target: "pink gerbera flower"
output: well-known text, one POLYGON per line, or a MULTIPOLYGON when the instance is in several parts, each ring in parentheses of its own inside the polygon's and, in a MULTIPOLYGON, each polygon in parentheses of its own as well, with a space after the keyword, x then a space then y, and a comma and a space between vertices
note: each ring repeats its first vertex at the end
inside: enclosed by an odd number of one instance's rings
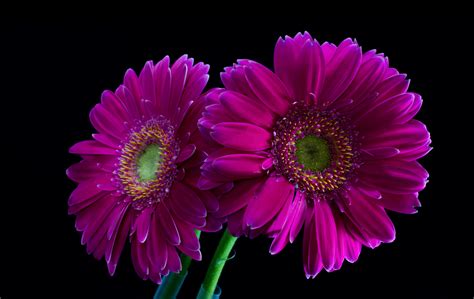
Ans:
POLYGON ((81 156, 83 160, 67 169, 67 176, 79 184, 69 198, 69 214, 76 214, 76 229, 82 232, 82 243, 87 245, 87 251, 99 259, 105 256, 110 274, 114 273, 121 252, 127 238, 130 238, 132 259, 135 268, 140 277, 159 283, 163 274, 180 271, 181 264, 177 249, 194 259, 200 260, 199 243, 194 230, 219 230, 220 224, 209 217, 209 213, 216 212, 219 203, 210 191, 201 191, 191 185, 199 177, 199 167, 204 157, 196 122, 202 111, 203 105, 200 95, 207 82, 209 66, 202 63, 193 65, 193 60, 184 55, 171 66, 168 56, 155 65, 151 61, 146 63, 139 76, 131 69, 126 72, 123 85, 119 86, 115 92, 105 91, 102 95, 101 102, 91 110, 90 119, 98 133, 93 135, 94 140, 82 141, 71 147, 70 152, 81 156))
POLYGON ((362 245, 374 248, 382 242, 392 242, 395 238, 395 229, 385 210, 414 214, 419 204, 418 194, 425 186, 429 174, 416 160, 430 152, 430 137, 425 125, 413 119, 423 103, 419 94, 407 92, 409 82, 405 75, 390 67, 387 58, 373 50, 364 53, 355 41, 348 38, 337 46, 330 43, 320 44, 307 33, 277 40, 274 57, 274 72, 254 61, 241 60, 221 74, 224 89, 214 90, 207 95, 208 104, 199 123, 200 131, 215 147, 203 165, 199 186, 203 189, 225 186, 233 189, 222 197, 218 216, 227 218, 230 232, 236 236, 245 234, 251 237, 264 233, 274 238, 269 251, 274 254, 282 250, 288 242, 292 242, 300 231, 304 229, 303 244, 304 270, 308 278, 316 276, 322 268, 331 271, 339 269, 345 259, 351 262, 357 261, 362 245))

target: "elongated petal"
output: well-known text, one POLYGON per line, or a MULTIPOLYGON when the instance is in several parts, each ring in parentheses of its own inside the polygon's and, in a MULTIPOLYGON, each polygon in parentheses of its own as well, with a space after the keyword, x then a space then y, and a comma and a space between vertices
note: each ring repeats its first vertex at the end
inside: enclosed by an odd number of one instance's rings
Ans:
POLYGON ((270 147, 271 134, 266 130, 257 126, 246 123, 238 123, 224 122, 213 126, 211 133, 212 138, 217 142, 225 146, 239 150, 252 151, 264 150, 270 147))
POLYGON ((268 223, 277 213, 287 201, 293 199, 294 186, 288 182, 285 178, 272 176, 266 180, 259 193, 249 202, 244 218, 244 224, 253 229, 257 229, 268 223))

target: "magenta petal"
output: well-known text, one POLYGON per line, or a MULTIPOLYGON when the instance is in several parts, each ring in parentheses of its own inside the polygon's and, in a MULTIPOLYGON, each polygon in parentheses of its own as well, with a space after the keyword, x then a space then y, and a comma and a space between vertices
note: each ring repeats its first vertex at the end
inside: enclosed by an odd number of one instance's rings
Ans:
MULTIPOLYGON (((100 237, 105 236, 105 232, 107 228, 102 226, 103 222, 107 219, 109 215, 113 210, 116 205, 114 199, 110 197, 105 197, 98 201, 92 206, 87 210, 77 215, 76 223, 76 227, 79 231, 83 230, 81 241, 82 244, 90 243, 91 238, 95 235, 99 228, 104 228, 104 233, 100 237)), ((89 252, 93 249, 89 247, 89 252)))
POLYGON ((131 243, 131 250, 132 262, 136 272, 144 280, 148 278, 149 270, 148 259, 146 253, 146 244, 141 243, 136 240, 137 239, 132 238, 131 243))
POLYGON ((76 188, 71 194, 69 198, 68 203, 70 205, 74 205, 93 197, 102 191, 97 187, 97 182, 94 180, 90 180, 80 183, 76 188))
MULTIPOLYGON (((131 93, 135 99, 141 99, 143 98, 150 99, 149 95, 149 91, 145 92, 146 96, 142 96, 142 92, 139 79, 138 78, 134 70, 130 69, 128 69, 125 74, 124 79, 124 84, 128 89, 131 93)), ((147 62, 144 67, 144 69, 142 73, 146 70, 147 72, 151 71, 149 69, 150 64, 153 68, 153 63, 151 62, 147 62)), ((146 75, 151 77, 151 73, 146 75)))
POLYGON ((128 213, 124 218, 116 233, 114 238, 109 241, 108 247, 111 247, 105 250, 107 255, 107 251, 110 251, 109 256, 110 256, 107 260, 107 264, 109 272, 112 276, 114 274, 118 261, 121 252, 127 239, 131 221, 131 213, 128 213))
POLYGON ((415 93, 411 93, 413 94, 413 101, 412 101, 410 106, 404 111, 404 115, 403 116, 399 121, 401 123, 405 123, 412 119, 417 114, 420 109, 422 105, 422 99, 420 95, 415 93))
POLYGON ((365 53, 362 57, 361 65, 355 77, 340 99, 351 99, 358 104, 369 95, 379 92, 376 87, 383 78, 383 76, 388 65, 388 61, 381 54, 376 54, 375 50, 373 50, 365 53))
POLYGON ((401 213, 407 214, 411 214, 418 213, 416 209, 422 205, 418 199, 418 193, 406 194, 396 194, 384 193, 379 201, 381 206, 389 210, 395 211, 401 213))
POLYGON ((118 140, 113 137, 110 136, 105 134, 92 134, 93 138, 97 141, 105 145, 115 149, 119 149, 120 143, 118 140))
POLYGON ((361 167, 360 171, 363 175, 361 181, 383 192, 404 194, 417 192, 422 190, 426 185, 428 174, 424 168, 416 161, 411 162, 394 160, 382 163, 372 162, 368 162, 361 167))
POLYGON ((180 258, 175 248, 171 246, 168 245, 167 248, 168 253, 167 268, 170 270, 168 271, 174 272, 176 273, 181 271, 181 267, 182 267, 180 258))
POLYGON ((294 186, 291 184, 283 177, 269 176, 259 192, 249 203, 244 216, 244 224, 253 229, 259 228, 268 223, 277 213, 287 201, 293 199, 294 186))
POLYGON ((364 131, 366 129, 383 127, 387 127, 391 124, 403 124, 410 120, 413 115, 413 110, 411 110, 415 100, 415 95, 408 93, 395 96, 388 99, 371 108, 354 120, 360 130, 364 131))
POLYGON ((327 42, 324 42, 321 46, 321 51, 322 49, 324 59, 327 64, 332 58, 337 49, 337 47, 335 44, 327 42))
POLYGON ((378 99, 383 100, 401 94, 405 93, 408 89, 410 81, 405 78, 408 76, 401 74, 396 74, 385 79, 378 85, 377 89, 380 93, 378 99))
POLYGON ((271 254, 276 254, 280 252, 286 245, 290 240, 291 244, 301 229, 302 225, 304 221, 304 213, 305 201, 304 197, 300 192, 296 192, 295 196, 288 210, 287 216, 285 222, 281 231, 277 235, 274 239, 269 250, 271 254))
POLYGON ((197 251, 201 248, 200 247, 199 241, 193 228, 193 227, 189 225, 183 221, 179 219, 175 219, 175 223, 177 228, 178 229, 181 240, 180 248, 184 247, 191 251, 197 251))
POLYGON ((230 233, 234 236, 240 237, 240 236, 244 235, 243 220, 243 218, 245 213, 245 209, 241 209, 227 217, 228 227, 230 233))
POLYGON ((104 173, 97 167, 97 163, 92 161, 83 160, 78 163, 74 164, 67 169, 66 173, 69 178, 74 181, 77 182, 85 181, 93 178, 104 173))
POLYGON ((107 90, 102 93, 101 98, 101 104, 112 114, 123 122, 130 121, 131 119, 121 101, 120 98, 115 95, 112 91, 107 90))
POLYGON ((149 233, 151 218, 153 211, 153 209, 149 208, 145 208, 137 217, 134 226, 135 226, 137 235, 137 241, 141 243, 144 243, 147 239, 149 233))
POLYGON ((239 150, 252 151, 264 150, 270 147, 271 134, 266 130, 257 126, 246 123, 240 123, 224 122, 213 126, 211 133, 212 138, 217 142, 225 146, 239 150))
POLYGON ((312 208, 307 210, 306 214, 307 212, 305 223, 303 241, 303 251, 304 269, 307 278, 314 278, 321 270, 323 266, 320 256, 318 246, 316 235, 316 231, 314 217, 314 212, 312 208))
POLYGON ((252 99, 241 94, 234 92, 230 91, 226 91, 220 95, 221 102, 227 111, 239 120, 251 123, 264 128, 271 128, 274 124, 274 117, 272 113, 257 99, 252 99))
POLYGON ((183 220, 189 223, 196 225, 200 227, 205 225, 206 210, 204 205, 200 199, 192 189, 182 183, 175 181, 170 193, 170 200, 167 202, 169 207, 173 210, 175 214, 183 220))
POLYGON ((125 135, 127 129, 123 122, 114 115, 105 109, 103 105, 98 104, 91 110, 90 114, 90 118, 91 122, 96 129, 101 133, 111 136, 117 139, 117 140, 121 140, 125 135))
POLYGON ((257 192, 263 183, 262 179, 253 179, 249 180, 244 180, 236 182, 234 187, 231 191, 226 193, 222 195, 219 201, 219 209, 216 214, 216 216, 222 218, 227 216, 238 211, 246 206, 249 201, 255 197, 257 192))
POLYGON ((392 147, 377 147, 375 148, 367 148, 361 149, 362 154, 361 156, 365 159, 370 159, 368 160, 377 159, 384 159, 393 157, 398 155, 401 151, 396 148, 392 147))
POLYGON ((260 175, 263 173, 262 164, 266 158, 258 155, 250 154, 234 154, 220 157, 216 159, 212 162, 212 166, 216 171, 230 179, 239 179, 255 177, 260 175))
POLYGON ((275 46, 274 61, 275 72, 280 79, 284 82, 291 95, 293 100, 309 102, 310 93, 314 94, 316 99, 318 98, 324 81, 325 63, 323 53, 320 46, 317 41, 313 39, 307 32, 303 35, 299 34, 293 38, 287 37, 284 39, 280 38, 275 46))
POLYGON ((218 211, 219 209, 219 201, 216 195, 211 191, 202 190, 198 190, 194 189, 194 190, 201 199, 205 206, 206 206, 206 210, 210 213, 214 213, 218 211))
POLYGON ((195 101, 199 96, 202 92, 209 78, 208 72, 210 67, 206 64, 200 62, 190 68, 188 80, 184 89, 182 98, 191 101, 195 101))
POLYGON ((390 147, 397 148, 400 152, 399 156, 410 156, 411 153, 416 153, 420 150, 425 153, 430 149, 428 145, 430 142, 430 135, 425 125, 417 120, 412 120, 407 123, 400 125, 394 125, 390 127, 366 133, 363 142, 363 148, 390 147))
POLYGON ((321 97, 320 106, 328 105, 338 98, 347 88, 349 86, 356 75, 360 65, 362 55, 360 47, 350 39, 345 39, 338 47, 331 59, 326 65, 326 74, 324 86, 321 93, 321 97))
POLYGON ((169 244, 174 245, 178 245, 181 243, 180 236, 173 218, 170 213, 164 202, 158 204, 155 213, 156 213, 155 217, 157 217, 162 228, 169 244))
POLYGON ((296 192, 295 199, 296 204, 294 212, 295 214, 290 230, 289 240, 292 244, 294 240, 295 240, 303 225, 304 224, 306 207, 306 199, 303 193, 299 192, 296 192))
POLYGON ((287 201, 286 200, 280 210, 276 214, 274 218, 265 226, 261 227, 262 232, 259 232, 259 229, 250 230, 250 234, 251 238, 253 233, 256 236, 260 234, 260 233, 264 233, 271 237, 275 237, 277 234, 281 233, 285 225, 285 222, 287 222, 290 211, 292 205, 294 194, 294 192, 287 201))
POLYGON ((85 140, 87 141, 82 141, 77 143, 70 148, 69 152, 73 154, 86 155, 118 155, 117 151, 114 149, 104 145, 103 144, 93 140, 85 140))
POLYGON ((168 56, 165 56, 161 61, 157 63, 154 69, 154 77, 158 79, 155 84, 155 89, 156 101, 155 105, 158 113, 167 117, 170 117, 168 110, 170 103, 173 99, 170 98, 171 90, 171 71, 169 67, 170 65, 170 60, 168 56))
POLYGON ((290 104, 290 97, 284 85, 276 75, 265 67, 255 62, 250 61, 247 67, 244 68, 245 74, 248 82, 255 95, 260 99, 260 101, 266 105, 268 109, 280 115, 284 114, 288 111, 290 104))
MULTIPOLYGON (((152 61, 148 61, 145 65, 140 73, 139 77, 139 81, 141 86, 142 94, 142 98, 151 102, 154 103, 156 102, 155 85, 154 86, 155 81, 154 74, 153 75, 154 66, 152 61)), ((132 90, 131 89, 132 94, 134 94, 132 90)))
POLYGON ((320 200, 314 202, 314 212, 315 214, 314 219, 316 228, 316 235, 319 251, 320 256, 321 254, 321 260, 325 269, 328 270, 332 269, 335 261, 335 253, 337 238, 337 234, 335 221, 333 215, 333 211, 331 208, 330 203, 326 200, 320 200))
POLYGON ((229 90, 238 92, 252 98, 258 98, 253 92, 249 85, 242 65, 244 61, 239 61, 239 64, 237 64, 232 67, 225 67, 225 72, 221 73, 221 80, 226 89, 229 90))
POLYGON ((393 224, 387 215, 383 207, 373 203, 362 195, 357 189, 353 188, 349 194, 351 202, 347 207, 348 211, 348 215, 354 224, 374 237, 383 242, 392 242, 395 238, 395 229, 393 224))
POLYGON ((150 234, 151 234, 150 238, 147 242, 147 251, 152 267, 159 270, 163 270, 166 266, 168 257, 167 247, 166 244, 166 240, 160 225, 158 217, 160 216, 154 213, 152 217, 152 225, 150 229, 150 234))
POLYGON ((176 161, 176 163, 180 163, 185 161, 191 157, 193 155, 196 150, 196 146, 193 144, 188 144, 182 148, 176 161))

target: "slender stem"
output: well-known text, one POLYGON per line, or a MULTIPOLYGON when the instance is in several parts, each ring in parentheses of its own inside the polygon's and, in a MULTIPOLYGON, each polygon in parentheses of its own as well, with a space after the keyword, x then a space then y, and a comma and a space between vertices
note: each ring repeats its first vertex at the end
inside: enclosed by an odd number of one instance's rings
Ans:
POLYGON ((231 235, 227 229, 223 234, 210 264, 201 289, 197 297, 199 299, 211 299, 215 293, 218 281, 230 253, 237 239, 238 238, 231 235))
MULTIPOLYGON (((182 270, 178 273, 171 273, 164 277, 162 282, 158 288, 153 298, 156 299, 175 299, 180 290, 181 287, 187 275, 189 267, 192 261, 190 257, 184 254, 181 254, 181 258, 182 270)), ((197 238, 199 238, 201 231, 196 231, 197 238)))

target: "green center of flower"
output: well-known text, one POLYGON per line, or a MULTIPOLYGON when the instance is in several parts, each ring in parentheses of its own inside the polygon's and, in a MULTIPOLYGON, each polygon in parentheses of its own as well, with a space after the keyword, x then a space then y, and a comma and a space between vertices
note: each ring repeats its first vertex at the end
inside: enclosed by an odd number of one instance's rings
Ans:
POLYGON ((137 166, 138 180, 141 182, 147 182, 153 180, 157 178, 156 174, 160 165, 161 159, 161 149, 159 145, 155 144, 151 144, 147 146, 137 158, 137 166))
POLYGON ((304 165, 304 167, 312 171, 316 171, 320 172, 327 168, 330 164, 331 156, 330 149, 326 140, 320 138, 313 135, 308 135, 296 141, 296 156, 299 163, 304 165))

